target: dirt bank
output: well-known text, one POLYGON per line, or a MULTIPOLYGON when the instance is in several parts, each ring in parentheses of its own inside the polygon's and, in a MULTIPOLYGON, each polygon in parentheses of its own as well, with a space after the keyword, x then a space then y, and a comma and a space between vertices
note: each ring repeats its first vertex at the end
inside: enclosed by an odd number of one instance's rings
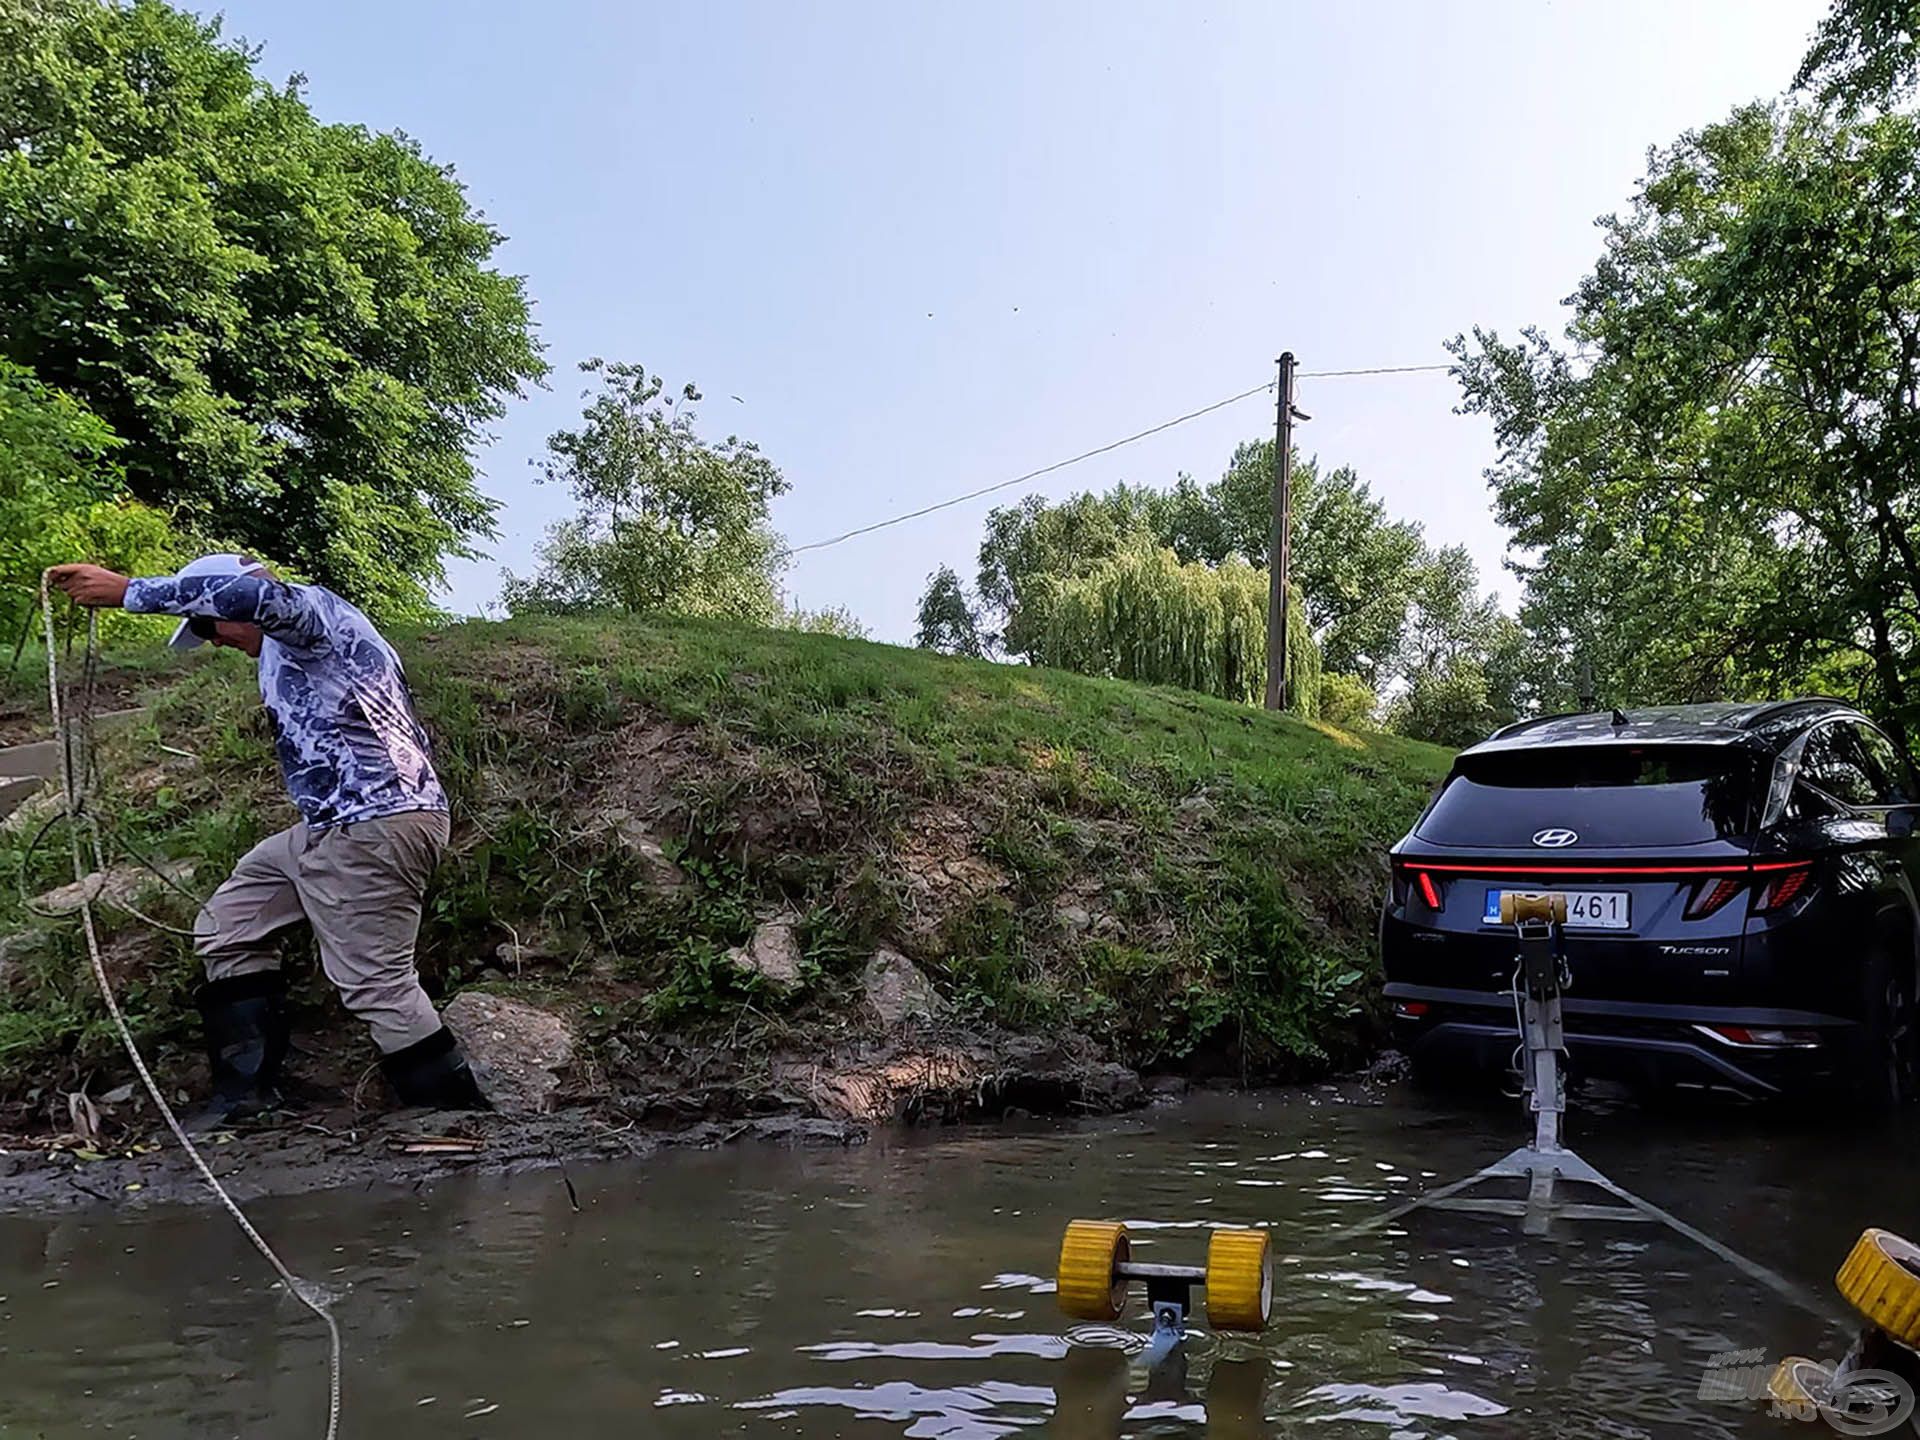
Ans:
MULTIPOLYGON (((396 1112, 356 1117, 335 1108, 289 1114, 205 1138, 201 1147, 220 1182, 237 1201, 342 1188, 426 1187, 457 1174, 549 1169, 571 1190, 574 1170, 608 1160, 642 1158, 666 1151, 749 1145, 838 1149, 864 1145, 879 1125, 908 1125, 935 1113, 957 1122, 1088 1116, 1176 1102, 1201 1089, 1239 1090, 1233 1085, 1197 1086, 1181 1078, 1035 1072, 1004 1074, 999 1090, 951 1088, 931 1095, 939 1109, 872 1123, 793 1112, 669 1126, 643 1123, 628 1105, 609 1103, 533 1115, 396 1112)), ((178 1143, 160 1128, 134 1125, 106 1153, 0 1136, 0 1214, 59 1214, 98 1206, 127 1209, 216 1203, 178 1143)), ((1309 1086, 1290 1086, 1273 1093, 1303 1103, 1378 1104, 1404 1076, 1404 1062, 1390 1051, 1365 1069, 1309 1086)))
MULTIPOLYGON (((1151 1092, 1178 1093, 1185 1082, 1146 1084, 1130 1069, 1088 1058, 1081 1044, 946 1034, 779 1059, 762 1085, 751 1084, 720 1057, 707 1057, 712 1083, 699 1086, 697 1060, 685 1085, 618 1089, 585 1098, 562 1087, 553 1108, 512 1113, 441 1113, 362 1108, 353 1095, 315 1083, 310 1065, 287 1112, 206 1136, 200 1147, 235 1199, 343 1187, 421 1185, 467 1169, 498 1171, 644 1156, 665 1148, 706 1148, 735 1142, 838 1147, 863 1143, 873 1126, 983 1121, 1012 1116, 1105 1114, 1144 1104, 1151 1092)), ((13 1117, 27 1133, 0 1136, 0 1214, 52 1212, 94 1205, 208 1204, 207 1188, 142 1094, 121 1089, 104 1101, 69 1102, 64 1131, 43 1113, 13 1117)), ((523 1083, 508 1072, 515 1057, 498 1056, 481 1070, 489 1091, 511 1106, 524 1099, 523 1083)))
MULTIPOLYGON (((242 1203, 265 1196, 347 1187, 422 1186, 462 1171, 555 1168, 607 1159, 643 1157, 666 1147, 706 1148, 731 1143, 839 1146, 863 1143, 866 1129, 851 1123, 782 1115, 726 1124, 714 1120, 674 1131, 649 1131, 597 1111, 579 1110, 547 1117, 422 1113, 383 1115, 335 1129, 324 1120, 350 1121, 337 1115, 295 1116, 215 1135, 201 1142, 203 1152, 228 1193, 242 1203)), ((106 1205, 121 1208, 216 1202, 173 1137, 157 1129, 110 1153, 0 1141, 0 1214, 45 1214, 106 1205)))

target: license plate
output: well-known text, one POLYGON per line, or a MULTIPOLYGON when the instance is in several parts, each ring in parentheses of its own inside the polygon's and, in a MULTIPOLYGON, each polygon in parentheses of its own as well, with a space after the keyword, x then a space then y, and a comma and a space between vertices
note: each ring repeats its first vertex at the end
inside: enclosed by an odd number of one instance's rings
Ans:
MULTIPOLYGON (((1630 892, 1562 890, 1549 892, 1528 891, 1514 893, 1531 894, 1547 893, 1563 895, 1567 904, 1566 928, 1625 930, 1630 928, 1630 892)), ((1486 903, 1483 924, 1499 924, 1502 891, 1490 889, 1486 893, 1486 903)))

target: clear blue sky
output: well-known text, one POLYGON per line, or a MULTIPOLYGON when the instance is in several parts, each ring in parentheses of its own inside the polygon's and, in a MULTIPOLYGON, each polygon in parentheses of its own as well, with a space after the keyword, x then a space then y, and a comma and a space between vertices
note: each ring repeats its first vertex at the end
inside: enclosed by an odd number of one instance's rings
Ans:
MULTIPOLYGON (((550 389, 517 404, 482 457, 485 490, 505 502, 495 561, 458 567, 449 602, 476 611, 495 595, 501 564, 527 569, 542 527, 568 509, 566 495, 532 484, 528 461, 577 411, 579 358, 626 358, 703 389, 702 429, 756 439, 793 484, 774 518, 794 544, 1033 469, 1261 382, 1284 347, 1308 370, 1432 362, 1459 329, 1547 322, 1598 251, 1592 219, 1625 203, 1651 146, 1784 86, 1824 5, 1815 0, 1283 3, 676 3, 371 0, 227 3, 227 30, 265 46, 265 74, 304 73, 321 116, 407 131, 463 177, 477 203, 510 238, 499 261, 526 278, 554 370, 550 389)), ((1512 593, 1481 475, 1492 454, 1484 423, 1455 416, 1451 381, 1434 374, 1302 383, 1302 449, 1357 468, 1396 512, 1472 549, 1487 580, 1512 593)), ((882 639, 908 639, 924 577, 943 562, 970 576, 982 516, 1015 491, 800 559, 787 583, 801 605, 847 605, 882 639)), ((1261 397, 1041 482, 1043 494, 1219 472, 1235 442, 1267 431, 1271 407, 1261 397)))

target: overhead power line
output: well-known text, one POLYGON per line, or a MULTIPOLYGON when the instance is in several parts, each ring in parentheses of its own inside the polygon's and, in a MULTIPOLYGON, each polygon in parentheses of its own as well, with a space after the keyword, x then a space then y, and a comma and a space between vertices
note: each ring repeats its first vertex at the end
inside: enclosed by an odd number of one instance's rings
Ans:
POLYGON ((1442 371, 1454 369, 1453 362, 1445 363, 1335 370, 1316 372, 1297 372, 1296 378, 1339 378, 1343 377, 1442 371))
POLYGON ((1123 438, 1011 478, 914 510, 897 515, 815 542, 796 547, 789 553, 798 554, 827 548, 854 538, 947 509, 996 492, 1020 485, 1144 439, 1256 395, 1273 391, 1275 382, 1269 381, 1123 438))
MULTIPOLYGON (((879 520, 824 539, 795 547, 789 553, 795 555, 829 548, 849 540, 948 509, 997 492, 1018 486, 1137 442, 1259 394, 1273 392, 1276 382, 1269 381, 1123 438, 1014 477, 910 511, 879 520)), ((1453 368, 1451 363, 1347 369, 1297 373, 1297 378, 1336 378, 1441 371, 1453 368)))

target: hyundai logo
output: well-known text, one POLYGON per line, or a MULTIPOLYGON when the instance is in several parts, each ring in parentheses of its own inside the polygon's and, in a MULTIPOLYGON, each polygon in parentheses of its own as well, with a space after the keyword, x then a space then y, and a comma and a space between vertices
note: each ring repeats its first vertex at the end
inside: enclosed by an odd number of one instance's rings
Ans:
POLYGON ((1562 848, 1575 844, 1579 838, 1576 832, 1566 828, 1548 828, 1535 833, 1532 838, 1532 843, 1537 846, 1548 848, 1562 848))

